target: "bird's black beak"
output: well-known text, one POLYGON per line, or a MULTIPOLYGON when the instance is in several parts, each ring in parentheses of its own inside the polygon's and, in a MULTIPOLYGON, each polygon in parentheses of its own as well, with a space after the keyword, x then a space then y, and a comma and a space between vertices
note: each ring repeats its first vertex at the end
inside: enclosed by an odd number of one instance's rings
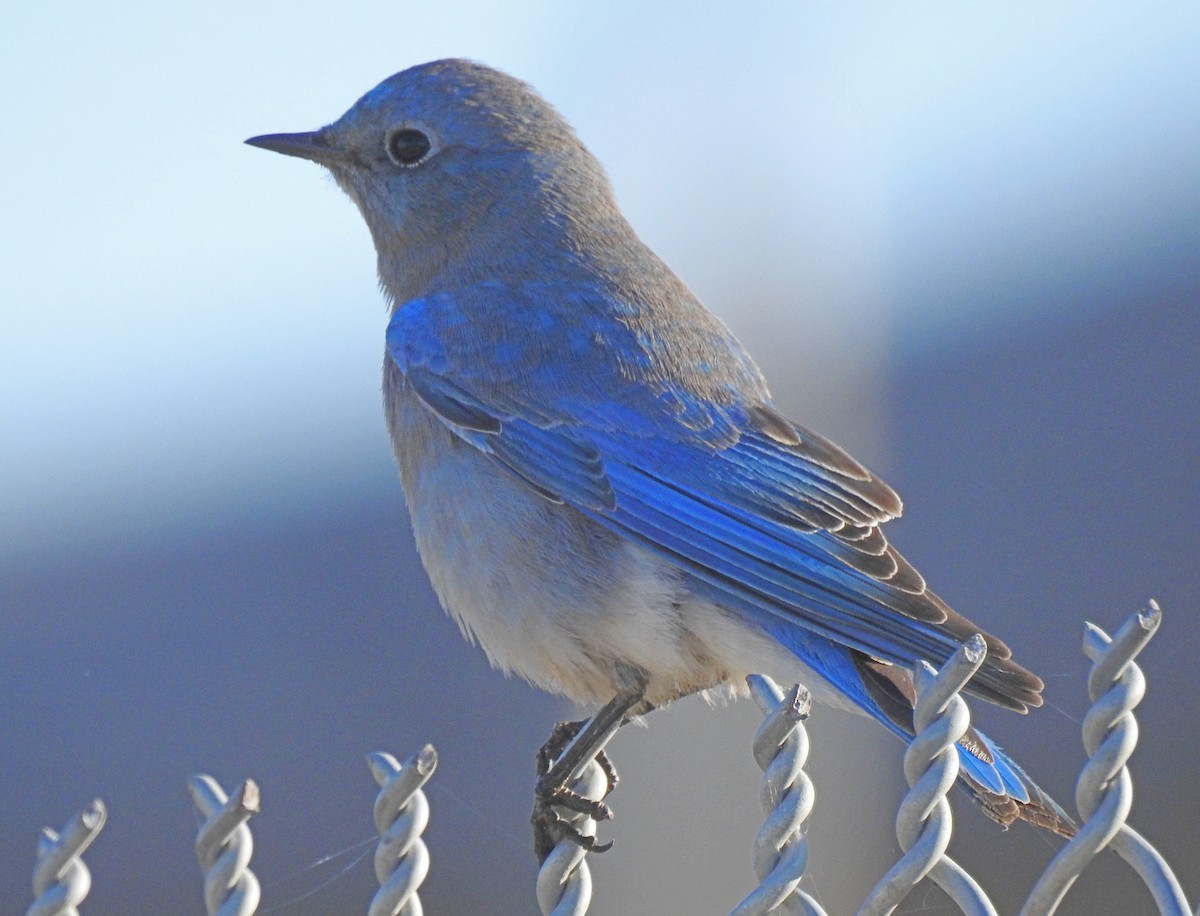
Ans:
POLYGON ((346 153, 330 143, 324 131, 270 134, 252 137, 246 140, 247 144, 286 155, 305 159, 329 166, 344 161, 346 153))

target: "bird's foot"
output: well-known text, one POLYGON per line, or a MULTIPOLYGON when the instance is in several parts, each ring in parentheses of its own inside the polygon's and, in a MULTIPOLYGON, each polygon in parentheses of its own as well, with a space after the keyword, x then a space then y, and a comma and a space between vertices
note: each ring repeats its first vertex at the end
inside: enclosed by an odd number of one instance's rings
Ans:
MULTIPOLYGON (((535 853, 539 861, 543 861, 560 841, 566 839, 588 852, 604 852, 611 848, 612 842, 599 844, 594 836, 581 832, 577 825, 578 818, 570 819, 560 814, 555 808, 563 808, 595 820, 607 820, 613 817, 612 809, 601 800, 583 795, 566 785, 563 780, 552 778, 552 768, 564 750, 586 725, 588 719, 575 722, 558 722, 549 739, 538 751, 536 765, 538 780, 535 791, 535 802, 532 818, 535 853)), ((607 754, 601 750, 592 758, 604 774, 606 784, 600 799, 606 798, 618 784, 618 776, 607 754)))

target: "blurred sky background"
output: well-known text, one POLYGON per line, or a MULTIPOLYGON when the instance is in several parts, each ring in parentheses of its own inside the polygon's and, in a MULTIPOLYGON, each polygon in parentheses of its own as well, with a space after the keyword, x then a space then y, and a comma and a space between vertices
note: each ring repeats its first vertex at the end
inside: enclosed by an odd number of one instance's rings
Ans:
MULTIPOLYGON (((494 674, 438 609, 415 559, 378 402, 385 315, 368 235, 355 209, 317 168, 241 145, 252 134, 318 128, 389 73, 438 56, 472 56, 533 82, 564 114, 606 166, 630 221, 760 359, 783 411, 841 442, 899 489, 908 510, 891 537, 951 604, 1005 639, 1048 683, 1048 706, 1027 720, 980 710, 991 732, 1065 804, 1073 799, 1086 666, 1078 650, 1084 618, 1111 629, 1150 595, 1166 608, 1164 631, 1143 657, 1149 678, 1133 821, 1175 864, 1194 898, 1200 834, 1197 512, 1200 498, 1200 4, 1180 3, 832 4, 305 3, 23 4, 7 9, 0 37, 0 107, 6 125, 0 193, 0 766, 0 912, 24 911, 38 827, 60 824, 97 794, 111 807, 110 823, 87 857, 95 877, 87 914, 202 913, 185 777, 206 770, 229 786, 251 775, 263 786, 263 813, 253 821, 265 911, 292 914, 364 913, 374 884, 369 860, 311 864, 372 836, 366 751, 410 752, 432 740, 444 758, 430 789, 432 872, 423 895, 428 913, 534 912, 528 821, 533 752, 568 706, 494 674)), ((596 914, 727 912, 753 885, 749 847, 760 820, 750 742, 758 717, 750 702, 715 710, 688 700, 617 737, 616 848, 594 862, 596 914)), ((808 886, 833 914, 849 911, 892 861, 901 746, 868 723, 820 708, 811 722, 818 797, 808 886)), ((1056 846, 1027 829, 998 832, 959 797, 955 853, 1011 912, 1056 846)), ((1150 912, 1150 901, 1114 859, 1091 869, 1062 912, 1150 912)), ((939 901, 922 889, 906 911, 939 901)))

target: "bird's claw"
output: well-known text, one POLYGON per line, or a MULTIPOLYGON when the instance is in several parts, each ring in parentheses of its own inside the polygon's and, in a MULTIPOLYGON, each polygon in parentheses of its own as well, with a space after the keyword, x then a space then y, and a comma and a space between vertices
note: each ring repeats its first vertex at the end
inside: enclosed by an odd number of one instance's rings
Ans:
MULTIPOLYGON (((594 836, 582 833, 573 823, 555 810, 560 807, 583 815, 594 820, 609 820, 614 816, 611 808, 601 800, 585 796, 565 785, 551 783, 546 778, 560 754, 586 724, 586 720, 575 722, 558 722, 550 737, 537 753, 536 766, 539 779, 535 791, 535 803, 531 821, 533 826, 535 854, 541 862, 561 840, 568 840, 587 852, 605 852, 613 846, 612 841, 600 845, 594 836)), ((606 785, 601 798, 607 797, 618 784, 619 778, 607 754, 602 750, 593 758, 604 774, 606 785)))
POLYGON ((610 807, 602 801, 585 796, 567 787, 543 786, 539 784, 536 790, 536 800, 535 805, 548 807, 559 806, 584 814, 595 820, 612 820, 613 814, 610 807))
MULTIPOLYGON (((533 826, 535 853, 539 862, 544 861, 553 849, 563 840, 567 840, 587 852, 601 853, 609 850, 613 845, 612 841, 600 844, 593 835, 583 833, 572 823, 554 810, 556 804, 576 810, 572 801, 566 798, 544 799, 539 797, 535 803, 531 822, 533 826)), ((612 817, 612 811, 602 803, 571 793, 578 801, 596 806, 599 810, 595 813, 590 810, 581 812, 595 819, 607 819, 612 817)))

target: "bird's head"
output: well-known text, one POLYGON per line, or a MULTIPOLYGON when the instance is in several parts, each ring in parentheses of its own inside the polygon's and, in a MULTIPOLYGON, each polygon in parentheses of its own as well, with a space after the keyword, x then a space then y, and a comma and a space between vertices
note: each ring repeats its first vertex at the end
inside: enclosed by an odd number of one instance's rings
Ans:
POLYGON ((360 209, 370 229, 379 255, 382 279, 396 299, 418 294, 438 271, 470 250, 472 266, 479 267, 480 257, 506 260, 514 243, 535 247, 543 236, 612 207, 605 174, 558 112, 528 85, 504 73, 471 61, 448 59, 420 65, 391 76, 362 97, 339 119, 317 131, 257 136, 245 141, 251 145, 323 164, 360 209))

